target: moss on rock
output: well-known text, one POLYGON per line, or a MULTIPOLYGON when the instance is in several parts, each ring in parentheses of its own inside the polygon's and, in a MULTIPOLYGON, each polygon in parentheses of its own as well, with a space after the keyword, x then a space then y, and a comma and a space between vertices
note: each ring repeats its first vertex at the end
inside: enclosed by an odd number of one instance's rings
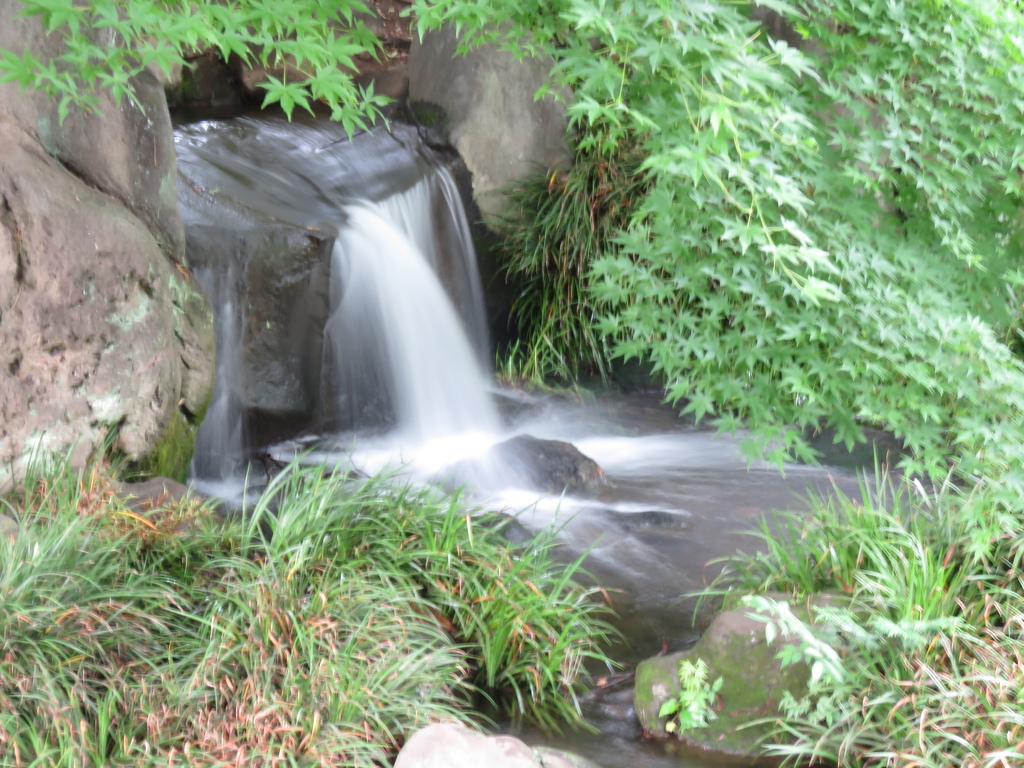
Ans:
POLYGON ((421 126, 434 129, 442 133, 447 134, 449 127, 447 115, 443 107, 433 103, 425 102, 416 102, 411 108, 415 119, 421 126))
POLYGON ((152 452, 135 464, 134 469, 141 475, 148 477, 166 477, 183 483, 187 477, 190 462, 195 449, 195 432, 197 428, 179 411, 175 411, 163 435, 152 452))

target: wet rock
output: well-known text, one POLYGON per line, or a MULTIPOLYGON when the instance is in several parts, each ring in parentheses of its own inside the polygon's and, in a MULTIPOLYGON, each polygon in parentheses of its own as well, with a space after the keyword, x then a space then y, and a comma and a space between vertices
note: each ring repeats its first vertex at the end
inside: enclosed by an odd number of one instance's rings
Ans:
POLYGON ((604 473, 597 464, 571 444, 563 441, 540 439, 530 435, 519 435, 494 446, 481 458, 462 461, 450 467, 447 473, 446 484, 456 486, 466 483, 483 488, 519 487, 550 494, 594 495, 605 482, 604 473))
POLYGON ((601 516, 606 524, 627 533, 637 533, 658 532, 668 530, 685 530, 688 525, 687 517, 680 513, 661 510, 647 510, 636 512, 622 512, 611 509, 601 510, 601 516))
POLYGON ((598 764, 582 756, 567 751, 546 747, 534 747, 535 760, 533 764, 541 768, 601 768, 598 764))
POLYGON ((600 768, 591 761, 570 753, 544 747, 534 749, 512 735, 486 736, 459 724, 443 723, 430 725, 413 734, 399 753, 394 764, 395 768, 600 768))
POLYGON ((619 738, 635 740, 642 738, 642 732, 635 712, 631 677, 623 682, 620 689, 613 682, 613 690, 607 691, 598 688, 583 700, 583 708, 587 721, 599 729, 602 734, 615 736, 619 738))
POLYGON ((599 465, 569 443, 556 440, 544 440, 528 435, 518 435, 496 446, 491 451, 492 458, 507 465, 533 488, 551 493, 595 494, 606 479, 599 465))
POLYGON ((170 79, 158 77, 165 90, 169 106, 173 108, 181 106, 212 107, 239 105, 243 100, 243 94, 235 72, 222 61, 215 50, 209 49, 190 57, 188 65, 173 73, 170 79))
POLYGON ((229 381, 235 385, 233 393, 254 442, 260 446, 309 424, 314 417, 319 394, 322 351, 322 330, 327 314, 330 251, 331 241, 318 231, 266 222, 241 230, 228 226, 193 224, 188 229, 188 260, 215 300, 222 336, 233 334, 233 338, 221 338, 222 355, 235 357, 224 362, 232 367, 229 381))
POLYGON ((512 547, 519 547, 534 539, 537 531, 521 522, 518 515, 495 511, 477 518, 480 524, 486 526, 512 547))
POLYGON ((303 71, 295 67, 293 57, 286 62, 265 65, 261 62, 259 56, 252 56, 247 60, 233 54, 228 61, 227 65, 233 79, 238 82, 241 90, 248 98, 255 100, 262 84, 267 83, 271 77, 287 82, 308 80, 308 75, 303 71))
POLYGON ((493 393, 494 400, 503 424, 509 427, 524 421, 530 417, 538 417, 544 407, 542 402, 523 393, 510 390, 503 390, 493 393))
POLYGON ((398 104, 402 104, 407 100, 409 92, 409 77, 407 68, 403 66, 394 66, 396 67, 384 68, 363 72, 355 78, 355 82, 358 87, 365 89, 372 87, 373 92, 386 97, 398 104))
MULTIPOLYGON (((709 682, 721 677, 723 682, 715 709, 718 716, 705 727, 681 734, 680 738, 692 747, 739 758, 752 756, 757 745, 768 733, 770 727, 764 724, 752 725, 755 721, 771 718, 779 714, 778 703, 786 690, 798 697, 807 690, 810 669, 802 662, 783 667, 777 655, 784 645, 798 642, 793 636, 780 636, 769 644, 766 639, 764 622, 751 618, 751 608, 739 607, 719 613, 694 647, 688 650, 647 659, 637 667, 634 697, 636 713, 646 734, 657 739, 676 739, 665 730, 666 718, 659 718, 658 713, 662 705, 679 694, 678 668, 681 661, 702 659, 707 665, 709 682)), ((812 605, 830 604, 831 598, 824 595, 795 606, 785 595, 767 595, 779 601, 788 601, 794 613, 805 622, 813 621, 812 605)))
POLYGON ((453 27, 446 27, 413 39, 409 61, 409 101, 418 119, 438 142, 455 146, 471 173, 474 198, 488 224, 498 223, 505 206, 503 191, 525 175, 568 162, 570 155, 566 139, 567 121, 564 104, 551 95, 539 100, 534 95, 546 81, 553 62, 539 59, 521 60, 494 44, 481 45, 462 55, 455 55, 459 40, 453 27))

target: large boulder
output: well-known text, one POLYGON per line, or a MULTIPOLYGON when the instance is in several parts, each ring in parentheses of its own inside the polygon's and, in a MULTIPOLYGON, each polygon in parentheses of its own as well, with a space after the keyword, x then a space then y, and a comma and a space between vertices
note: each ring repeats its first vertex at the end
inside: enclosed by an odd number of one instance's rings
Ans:
POLYGON ((458 35, 451 26, 424 34, 421 40, 413 38, 409 61, 409 102, 418 120, 435 133, 437 141, 449 143, 456 148, 472 175, 473 196, 489 226, 498 223, 506 207, 503 192, 524 176, 569 162, 570 156, 566 135, 567 121, 564 103, 550 94, 539 100, 534 95, 546 81, 553 62, 536 58, 521 60, 492 44, 483 45, 463 55, 457 55, 458 35))
MULTIPOLYGON (((106 91, 97 90, 98 103, 94 111, 72 110, 62 122, 59 116, 59 102, 40 92, 19 89, 17 84, 0 85, 0 121, 18 124, 71 174, 120 202, 146 225, 165 254, 180 263, 183 254, 184 234, 176 203, 176 169, 170 119, 162 89, 154 77, 147 72, 133 79, 137 101, 125 100, 118 102, 106 91)), ((18 0, 0 0, 0 47, 19 52, 26 49, 44 61, 60 52, 62 44, 60 34, 44 34, 38 17, 21 17, 22 3, 18 0)))
MULTIPOLYGON (((755 758, 757 746, 768 734, 771 719, 780 714, 778 704, 787 691, 798 699, 806 693, 810 672, 808 666, 801 662, 784 666, 777 656, 784 645, 799 645, 799 639, 782 634, 767 642, 765 621, 757 619, 751 608, 741 607, 720 612, 694 647, 688 650, 647 659, 637 666, 634 694, 635 710, 645 734, 658 739, 676 738, 666 730, 667 718, 658 716, 662 705, 680 693, 679 670, 680 662, 703 660, 708 666, 707 678, 709 682, 722 678, 714 717, 705 727, 679 734, 679 738, 692 747, 737 758, 755 758)), ((803 622, 812 624, 815 616, 813 606, 832 604, 832 598, 820 596, 796 605, 789 601, 792 612, 803 622)), ((784 595, 769 595, 778 601, 788 601, 784 595)))
MULTIPOLYGON (((0 489, 19 478, 33 453, 72 453, 77 465, 113 435, 116 447, 136 459, 154 450, 175 413, 201 414, 212 385, 214 348, 211 310, 197 285, 180 266, 184 251, 184 232, 176 204, 176 174, 170 121, 162 91, 150 74, 135 79, 137 103, 116 101, 102 93, 98 112, 72 111, 61 123, 55 101, 12 84, 0 86, 0 260, 0 489)), ((31 52, 45 60, 59 51, 60 35, 44 35, 37 17, 21 18, 19 0, 0 0, 0 47, 31 52)))
POLYGON ((428 726, 412 735, 396 758, 395 768, 600 768, 594 762, 567 752, 544 747, 532 748, 517 738, 505 735, 486 736, 459 724, 441 723, 428 726))

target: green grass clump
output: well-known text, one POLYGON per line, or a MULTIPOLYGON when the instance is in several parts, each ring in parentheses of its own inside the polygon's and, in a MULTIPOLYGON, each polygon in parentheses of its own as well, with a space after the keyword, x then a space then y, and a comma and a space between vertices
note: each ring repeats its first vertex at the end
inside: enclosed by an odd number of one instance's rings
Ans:
MULTIPOLYGON (((849 607, 820 609, 814 627, 803 628, 817 639, 800 641, 785 653, 821 663, 807 695, 791 696, 780 704, 785 716, 775 724, 774 741, 763 748, 792 766, 820 763, 865 768, 947 768, 951 766, 1003 766, 1024 764, 1024 698, 1020 694, 1024 673, 1024 625, 1019 578, 992 570, 971 558, 971 506, 978 500, 951 483, 929 492, 917 481, 895 480, 883 474, 873 487, 862 486, 862 503, 837 494, 815 500, 812 516, 789 515, 760 531, 766 552, 735 557, 711 592, 782 592, 797 597, 826 592, 846 595, 849 607)), ((770 601, 754 600, 784 632, 793 632, 791 613, 773 609, 770 601)))
POLYGON ((594 261, 613 245, 614 237, 626 227, 647 186, 646 175, 640 170, 641 158, 632 150, 623 150, 610 159, 579 152, 572 166, 549 175, 534 176, 518 185, 508 196, 513 217, 508 221, 501 249, 505 275, 518 291, 511 310, 511 323, 519 335, 501 366, 516 377, 540 382, 552 378, 573 382, 582 374, 597 374, 607 378, 610 350, 594 328, 595 310, 589 295, 589 272, 594 261))
POLYGON ((549 537, 512 551, 482 518, 475 517, 456 499, 401 487, 379 478, 355 485, 320 468, 288 469, 244 519, 222 522, 195 501, 138 515, 116 499, 107 474, 56 469, 29 479, 23 492, 3 502, 21 524, 20 534, 0 539, 0 766, 311 765, 380 766, 415 728, 439 719, 471 719, 467 706, 480 691, 511 708, 511 715, 554 727, 579 718, 575 695, 586 659, 604 659, 597 645, 607 632, 587 591, 571 581, 575 567, 554 564, 549 537))

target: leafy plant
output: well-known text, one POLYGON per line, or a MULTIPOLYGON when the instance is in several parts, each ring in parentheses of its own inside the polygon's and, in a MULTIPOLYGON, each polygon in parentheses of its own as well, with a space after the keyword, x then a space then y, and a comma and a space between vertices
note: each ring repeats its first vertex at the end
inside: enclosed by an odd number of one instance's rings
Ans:
POLYGON ((819 608, 812 629, 786 609, 786 604, 756 596, 750 604, 766 622, 770 635, 784 632, 797 638, 779 653, 782 660, 808 662, 813 670, 807 692, 800 694, 787 693, 778 704, 785 717, 774 723, 776 743, 765 744, 765 753, 785 758, 784 765, 805 765, 810 761, 862 766, 919 766, 1016 764, 1024 755, 1020 748, 1020 702, 998 675, 1011 673, 1022 647, 1016 633, 974 628, 957 615, 925 619, 906 618, 894 621, 864 608, 819 608))
POLYGON ((646 184, 639 157, 625 149, 609 159, 580 151, 571 167, 521 181, 509 194, 510 215, 501 248, 505 276, 517 289, 510 316, 519 341, 508 354, 508 365, 522 378, 539 381, 556 378, 571 382, 583 374, 597 374, 606 379, 610 350, 595 328, 596 313, 588 283, 593 262, 612 244, 614 237, 630 223, 633 208, 643 196, 646 184))
POLYGON ((891 618, 935 618, 959 611, 958 601, 984 583, 981 577, 963 564, 968 555, 971 526, 970 506, 973 501, 951 481, 929 492, 919 480, 899 479, 880 466, 871 480, 861 479, 859 498, 851 498, 834 488, 826 494, 811 493, 807 499, 813 514, 790 513, 763 520, 755 536, 758 542, 749 556, 730 557, 719 581, 708 593, 715 593, 721 584, 731 588, 804 595, 828 592, 854 596, 886 609, 891 618))
POLYGON ((295 580, 304 569, 303 562, 369 563, 399 577, 437 612, 465 655, 464 662, 471 681, 516 719, 527 718, 552 730, 579 717, 578 691, 587 661, 609 664, 599 647, 613 633, 600 617, 601 609, 592 599, 598 590, 578 587, 574 576, 580 572, 580 560, 562 566, 553 557, 557 545, 553 530, 536 536, 516 550, 509 547, 500 536, 509 519, 466 508, 458 498, 392 483, 384 476, 356 486, 342 484, 338 475, 325 475, 316 467, 281 474, 254 512, 253 525, 266 524, 270 533, 264 546, 294 561, 286 579, 295 580), (272 511, 277 497, 297 500, 284 508, 272 511), (303 545, 302 560, 295 560, 296 541, 303 545))
POLYGON ((600 308, 599 335, 613 342, 616 354, 650 360, 688 411, 728 431, 749 427, 750 453, 812 458, 803 435, 828 424, 847 445, 863 440, 862 423, 881 424, 908 442, 905 469, 942 476, 955 455, 966 474, 989 477, 1003 489, 1021 441, 1015 432, 1021 414, 1022 368, 1002 342, 1019 269, 1024 117, 1015 106, 1024 89, 1023 20, 1000 6, 947 0, 931 3, 832 0, 815 5, 813 16, 782 0, 762 3, 815 42, 802 51, 767 36, 741 3, 662 3, 651 0, 619 5, 583 0, 542 3, 443 1, 414 5, 422 27, 456 23, 468 44, 492 38, 519 52, 552 56, 552 83, 572 89, 569 116, 580 136, 579 149, 607 159, 626 147, 638 147, 648 185, 625 230, 592 266, 591 298, 600 308))
POLYGON ((1009 590, 999 573, 987 573, 970 560, 973 496, 951 482, 930 491, 919 480, 894 478, 878 470, 875 483, 862 483, 860 500, 836 493, 811 500, 811 514, 779 518, 757 535, 766 551, 733 557, 710 593, 734 590, 757 593, 745 601, 766 624, 767 638, 790 637, 778 655, 784 663, 806 662, 811 672, 807 693, 791 692, 779 702, 785 717, 774 723, 774 740, 762 748, 794 766, 819 761, 864 767, 978 765, 1014 764, 1024 758, 1020 748, 1022 707, 1008 680, 1019 674, 1021 613, 1019 592, 1009 590), (813 626, 797 617, 783 601, 761 593, 781 593, 800 598, 824 593, 837 596, 830 606, 816 607, 813 626))
POLYGON ((368 11, 361 0, 345 0, 327 5, 316 0, 287 0, 268 3, 170 2, 95 0, 83 4, 68 0, 23 0, 25 16, 38 16, 46 33, 62 37, 64 50, 49 59, 30 51, 19 52, 0 49, 0 81, 38 89, 59 102, 59 116, 62 121, 73 107, 92 109, 100 107, 99 94, 107 89, 117 101, 134 98, 133 78, 153 66, 169 77, 174 66, 188 66, 187 55, 213 48, 225 61, 231 56, 283 72, 281 76, 269 75, 261 85, 265 93, 263 107, 278 103, 289 117, 297 106, 311 112, 315 101, 330 105, 332 119, 340 120, 350 133, 381 118, 380 108, 386 100, 369 88, 358 88, 350 77, 357 55, 378 55, 381 43, 358 16, 368 11))
POLYGON ((559 565, 550 558, 553 542, 544 538, 515 551, 506 544, 494 520, 476 516, 454 499, 397 486, 385 477, 355 484, 320 467, 288 468, 245 518, 224 520, 193 502, 134 513, 117 500, 109 475, 95 469, 81 474, 59 465, 31 475, 24 491, 0 502, 21 523, 18 534, 0 539, 0 767, 104 765, 158 766, 334 764, 369 768, 387 762, 406 734, 432 720, 471 719, 461 708, 481 691, 509 708, 510 715, 554 728, 579 721, 576 693, 587 661, 606 662, 598 645, 609 631, 589 590, 575 584, 579 564, 559 565))
POLYGON ((660 708, 658 716, 672 718, 664 727, 669 733, 678 732, 680 736, 687 731, 705 727, 709 721, 717 717, 714 708, 717 693, 723 684, 721 676, 709 684, 707 678, 708 669, 706 662, 698 658, 696 662, 685 659, 680 661, 678 675, 680 690, 676 697, 665 701, 660 708))

